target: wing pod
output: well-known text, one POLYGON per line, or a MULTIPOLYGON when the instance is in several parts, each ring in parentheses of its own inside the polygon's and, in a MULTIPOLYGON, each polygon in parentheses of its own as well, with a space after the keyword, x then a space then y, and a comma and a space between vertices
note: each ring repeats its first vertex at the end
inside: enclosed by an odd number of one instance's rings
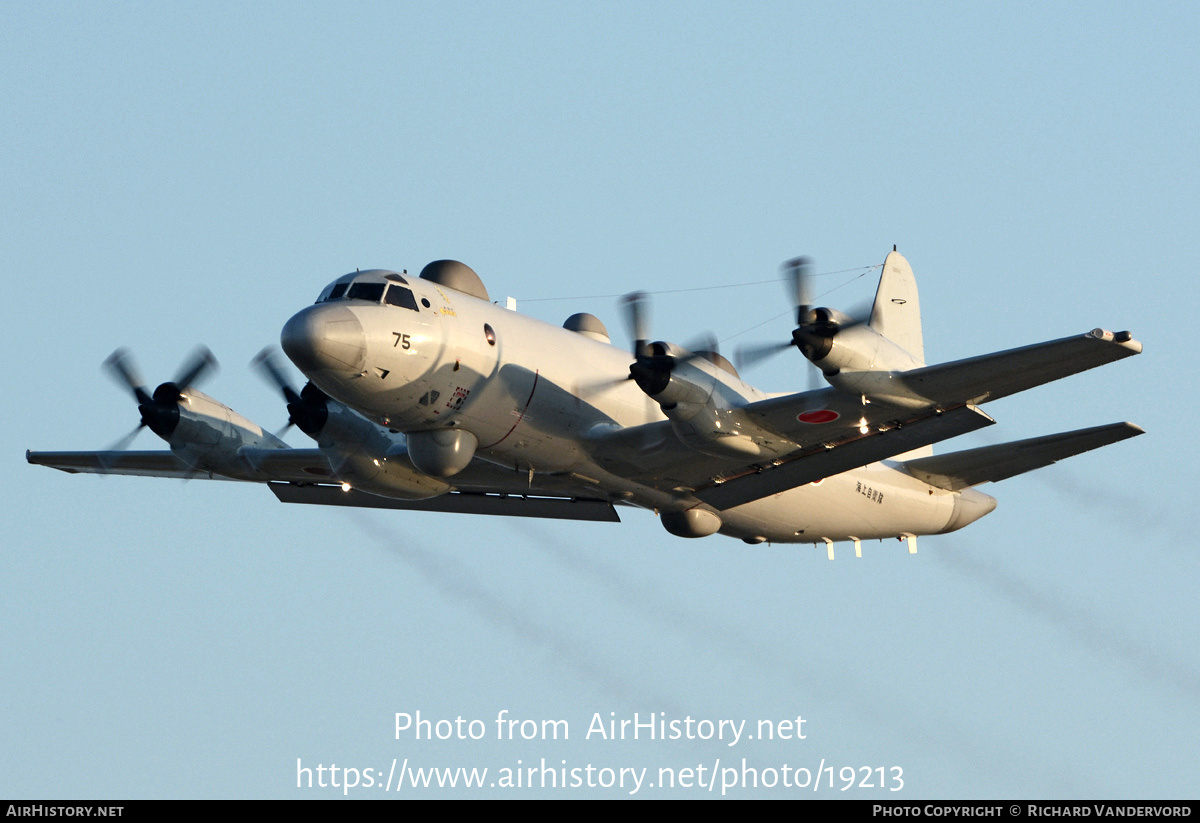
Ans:
POLYGON ((664 528, 671 534, 679 537, 690 538, 697 538, 709 536, 719 531, 722 525, 722 518, 716 513, 704 508, 698 507, 679 512, 663 511, 660 515, 660 520, 664 528))

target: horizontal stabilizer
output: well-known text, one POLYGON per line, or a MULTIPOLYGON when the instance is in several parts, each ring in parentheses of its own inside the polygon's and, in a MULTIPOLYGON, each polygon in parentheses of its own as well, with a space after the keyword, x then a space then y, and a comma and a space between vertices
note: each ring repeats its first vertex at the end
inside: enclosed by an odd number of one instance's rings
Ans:
POLYGON ((281 502, 422 511, 528 517, 609 522, 621 522, 613 506, 608 500, 563 498, 502 494, 466 493, 454 492, 424 500, 415 501, 386 498, 355 490, 343 491, 340 486, 326 485, 300 485, 273 482, 268 485, 281 502))
POLYGON ((912 460, 902 464, 914 477, 934 486, 954 491, 988 482, 994 482, 1050 465, 1062 459, 1145 433, 1143 429, 1131 423, 1124 422, 1102 426, 912 460))
POLYGON ((995 422, 989 416, 973 406, 961 406, 941 413, 932 413, 887 431, 864 434, 859 438, 828 447, 820 445, 802 452, 775 466, 754 470, 695 492, 696 497, 720 510, 731 508, 918 448, 982 428, 995 422))

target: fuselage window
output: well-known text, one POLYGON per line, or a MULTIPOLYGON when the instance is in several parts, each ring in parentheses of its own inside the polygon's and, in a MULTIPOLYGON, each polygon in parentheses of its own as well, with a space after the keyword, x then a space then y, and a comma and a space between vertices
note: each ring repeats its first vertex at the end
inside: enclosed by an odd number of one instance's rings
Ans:
POLYGON ((417 311, 419 310, 413 293, 410 289, 396 285, 391 285, 386 293, 385 302, 389 304, 417 311))
POLYGON ((347 293, 347 299, 360 299, 375 303, 379 303, 381 301, 386 284, 375 282, 358 282, 351 285, 347 293))

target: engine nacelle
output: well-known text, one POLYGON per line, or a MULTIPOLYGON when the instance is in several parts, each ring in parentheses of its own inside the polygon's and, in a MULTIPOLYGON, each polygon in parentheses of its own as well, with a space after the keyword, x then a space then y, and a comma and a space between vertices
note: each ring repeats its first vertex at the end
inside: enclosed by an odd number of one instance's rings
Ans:
POLYGON ((174 454, 186 463, 198 469, 236 476, 241 464, 238 452, 244 448, 271 449, 288 448, 276 437, 231 409, 194 388, 179 391, 171 384, 164 384, 177 394, 177 414, 171 414, 171 428, 164 436, 174 454))
MULTIPOLYGON (((925 363, 864 323, 838 329, 833 335, 820 337, 815 339, 805 336, 804 347, 810 360, 829 377, 843 371, 891 370, 900 371, 921 367, 925 363)), ((853 321, 833 310, 819 308, 818 312, 828 312, 834 322, 848 324, 853 321)))
POLYGON ((810 312, 808 319, 812 326, 795 330, 794 339, 808 358, 822 371, 830 385, 848 393, 861 395, 872 401, 908 408, 923 408, 930 402, 895 378, 904 372, 924 366, 924 361, 866 324, 857 324, 845 315, 830 309, 821 308, 810 312), (821 324, 829 324, 825 330, 821 324))
POLYGON ((645 375, 635 375, 641 388, 659 404, 677 436, 690 447, 706 454, 721 457, 734 456, 756 458, 777 455, 765 451, 757 441, 742 430, 757 430, 746 425, 738 397, 732 395, 714 372, 725 367, 694 357, 691 353, 667 343, 653 343, 652 353, 659 356, 669 355, 678 359, 669 371, 647 369, 645 375))

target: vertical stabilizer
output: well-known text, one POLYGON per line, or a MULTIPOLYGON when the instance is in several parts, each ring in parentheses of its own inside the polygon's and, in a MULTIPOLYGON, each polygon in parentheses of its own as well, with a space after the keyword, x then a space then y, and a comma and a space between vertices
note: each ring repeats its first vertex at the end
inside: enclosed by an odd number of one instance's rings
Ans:
POLYGON ((885 259, 869 322, 871 328, 904 349, 921 363, 925 364, 919 300, 915 278, 907 260, 896 251, 892 251, 885 259))
MULTIPOLYGON (((909 353, 921 364, 925 364, 920 307, 915 277, 909 263, 895 248, 886 256, 871 314, 869 325, 876 332, 886 337, 909 353)), ((923 458, 933 456, 933 448, 931 444, 893 458, 899 460, 923 458)), ((910 539, 910 551, 915 553, 915 541, 910 539)))

